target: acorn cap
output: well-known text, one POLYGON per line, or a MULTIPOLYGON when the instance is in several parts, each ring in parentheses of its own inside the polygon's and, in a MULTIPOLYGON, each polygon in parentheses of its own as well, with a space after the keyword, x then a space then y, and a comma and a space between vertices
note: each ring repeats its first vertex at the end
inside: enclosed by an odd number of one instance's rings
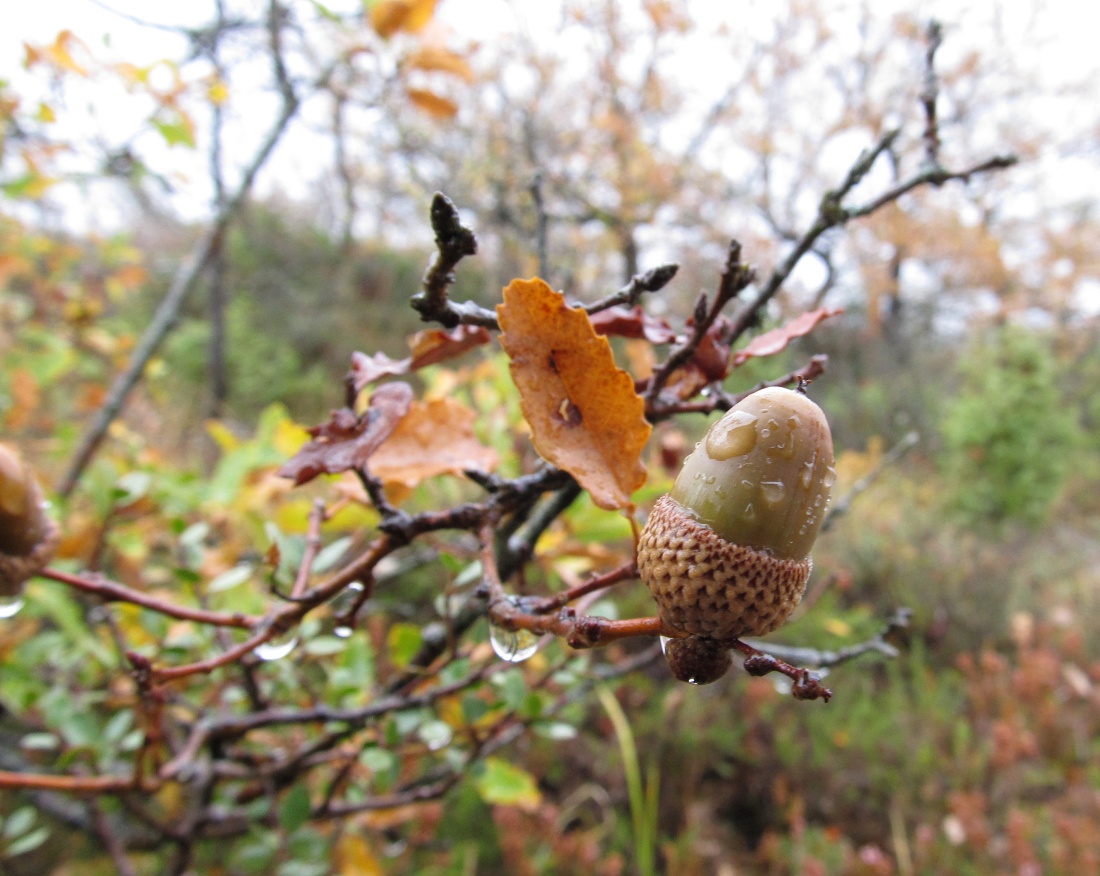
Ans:
POLYGON ((24 581, 38 572, 52 557, 58 538, 58 529, 46 513, 42 493, 30 470, 12 450, 0 444, 0 597, 13 596, 19 592, 24 581))
POLYGON ((686 461, 672 491, 657 502, 640 537, 637 560, 640 573, 657 602, 662 619, 672 628, 720 641, 772 632, 784 623, 802 598, 811 569, 810 550, 822 523, 835 475, 831 436, 821 409, 804 395, 781 388, 767 388, 747 397, 716 422, 686 461))

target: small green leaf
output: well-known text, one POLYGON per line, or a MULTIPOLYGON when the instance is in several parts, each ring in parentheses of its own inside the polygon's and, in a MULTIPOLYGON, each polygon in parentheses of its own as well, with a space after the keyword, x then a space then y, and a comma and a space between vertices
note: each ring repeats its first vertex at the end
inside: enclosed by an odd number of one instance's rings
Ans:
POLYGON ((279 811, 279 823, 287 832, 294 832, 309 820, 311 812, 311 804, 308 789, 303 785, 299 784, 290 790, 282 802, 279 811))
POLYGON ((397 623, 390 628, 387 635, 387 644, 392 662, 399 667, 403 667, 407 665, 420 648, 422 640, 420 628, 416 624, 404 623, 397 623))
POLYGON ((45 827, 41 827, 24 835, 14 841, 7 847, 6 852, 7 856, 14 857, 29 852, 37 848, 45 842, 49 835, 49 830, 45 827))
POLYGON ((19 836, 27 832, 33 826, 35 819, 35 811, 31 806, 25 806, 12 813, 3 823, 2 836, 7 839, 19 836))
POLYGON ((218 575, 208 584, 207 589, 209 593, 223 592, 234 588, 247 581, 252 576, 253 568, 252 564, 240 564, 218 575))
POLYGON ((540 797, 534 778, 524 770, 500 758, 488 757, 482 763, 483 768, 475 778, 475 786, 485 803, 515 806, 524 809, 531 809, 538 805, 540 797))

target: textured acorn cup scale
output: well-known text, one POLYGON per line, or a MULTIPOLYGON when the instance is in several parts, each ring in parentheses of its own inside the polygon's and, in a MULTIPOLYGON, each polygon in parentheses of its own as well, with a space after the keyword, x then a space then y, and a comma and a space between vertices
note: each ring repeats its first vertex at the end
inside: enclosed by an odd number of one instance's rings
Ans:
POLYGON ((23 582, 34 575, 49 562, 57 545, 58 529, 46 513, 43 497, 31 471, 14 452, 0 443, 0 597, 15 597, 21 591, 23 582))
MULTIPOLYGON (((666 625, 687 634, 723 643, 745 636, 765 635, 781 626, 801 601, 811 569, 810 551, 824 519, 835 474, 831 433, 822 410, 803 393, 781 388, 765 388, 745 398, 715 423, 686 460, 671 492, 657 501, 638 542, 638 567, 666 625)), ((706 671, 698 659, 690 661, 695 674, 684 678, 677 669, 682 652, 703 653, 709 650, 673 638, 665 648, 676 677, 698 683, 714 680, 725 671, 706 671)), ((709 647, 715 655, 726 649, 709 647)))

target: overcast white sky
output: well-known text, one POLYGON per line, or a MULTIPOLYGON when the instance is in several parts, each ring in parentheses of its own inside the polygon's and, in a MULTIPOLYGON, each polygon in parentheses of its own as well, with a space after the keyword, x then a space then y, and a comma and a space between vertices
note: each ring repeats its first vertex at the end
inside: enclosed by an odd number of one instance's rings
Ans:
MULTIPOLYGON (((949 30, 943 52, 965 52, 971 45, 988 51, 994 36, 988 22, 998 17, 1005 50, 1052 83, 1083 79, 1098 68, 1096 36, 1100 31, 1100 5, 1074 0, 1045 0, 1038 24, 1027 14, 1033 3, 1016 0, 862 0, 875 3, 876 9, 895 8, 916 12, 921 18, 940 18, 949 30)), ((50 41, 62 27, 72 30, 95 51, 139 64, 182 55, 182 41, 171 33, 134 24, 127 16, 174 25, 204 23, 212 18, 212 0, 5 0, 4 26, 0 30, 0 77, 14 81, 19 94, 22 74, 23 42, 42 43, 50 41)), ((488 40, 509 30, 517 9, 529 20, 552 15, 557 3, 542 0, 441 0, 437 17, 463 35, 488 40)), ((308 139, 297 133, 277 153, 262 177, 258 189, 261 195, 276 185, 291 196, 305 196, 316 181, 305 177, 301 170, 314 164, 308 139)), ((772 0, 697 0, 688 6, 699 23, 724 21, 742 29, 764 28, 782 4, 772 0)), ((200 152, 189 155, 152 144, 166 164, 187 175, 188 162, 195 169, 194 179, 201 179, 206 158, 200 152)), ((198 219, 207 208, 203 195, 192 197, 192 201, 175 205, 186 215, 198 219)), ((87 220, 94 224, 112 224, 110 205, 96 205, 97 214, 87 220)), ((823 0, 823 7, 839 11, 859 6, 861 0, 823 0)), ((268 121, 258 103, 256 125, 247 125, 259 138, 268 121)), ((328 0, 335 9, 358 9, 358 0, 328 0)), ((97 96, 100 121, 111 111, 111 99, 97 96)), ((242 158, 252 152, 246 136, 235 143, 242 158)), ((1067 186, 1080 186, 1080 172, 1066 172, 1067 186)), ((710 66, 702 55, 689 59, 704 70, 710 66)), ((135 122, 120 115, 117 126, 120 131, 135 122)), ((250 0, 261 9, 265 0, 250 0)), ((1058 185, 1056 174, 1050 184, 1058 185)))

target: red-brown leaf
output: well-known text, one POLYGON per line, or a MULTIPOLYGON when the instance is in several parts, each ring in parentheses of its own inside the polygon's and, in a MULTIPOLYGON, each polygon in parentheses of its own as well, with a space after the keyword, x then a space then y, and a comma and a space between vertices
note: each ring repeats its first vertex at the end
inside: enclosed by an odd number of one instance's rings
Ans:
POLYGON ((298 486, 322 474, 335 474, 349 470, 364 470, 370 456, 394 430, 409 409, 413 396, 411 388, 405 383, 395 382, 377 388, 373 393, 367 410, 361 416, 346 407, 333 411, 328 422, 310 429, 309 434, 313 437, 278 471, 281 476, 293 479, 298 486))
POLYGON ((644 339, 653 344, 668 344, 676 340, 677 334, 665 320, 645 313, 640 305, 630 308, 619 306, 609 308, 591 315, 590 320, 597 333, 604 335, 613 335, 636 339, 644 339))
POLYGON ((411 356, 401 360, 395 360, 380 351, 371 356, 357 351, 352 353, 352 364, 348 374, 348 379, 352 380, 354 389, 358 392, 371 383, 383 377, 404 375, 409 372, 412 361, 411 356))
POLYGON ((410 369, 414 370, 441 362, 460 355, 469 350, 489 342, 491 335, 483 326, 460 325, 449 331, 439 329, 423 330, 410 337, 409 344, 412 353, 410 369))
POLYGON ((831 309, 822 307, 811 311, 804 312, 786 324, 755 337, 749 344, 734 355, 733 366, 737 368, 750 358, 773 355, 781 351, 793 340, 809 333, 819 323, 825 319, 843 313, 843 308, 831 309))

